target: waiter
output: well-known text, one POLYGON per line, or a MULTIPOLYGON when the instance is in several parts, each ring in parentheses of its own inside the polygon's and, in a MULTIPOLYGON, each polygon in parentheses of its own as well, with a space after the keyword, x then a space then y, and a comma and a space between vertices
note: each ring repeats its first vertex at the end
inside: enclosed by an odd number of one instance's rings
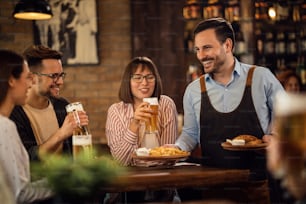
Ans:
POLYGON ((222 18, 214 18, 201 21, 194 30, 194 41, 196 56, 203 66, 205 74, 203 76, 189 84, 185 91, 183 100, 184 110, 184 125, 182 132, 175 145, 181 149, 187 151, 192 151, 199 145, 201 148, 201 161, 202 165, 223 168, 232 168, 251 169, 250 180, 253 186, 260 191, 256 193, 261 203, 270 203, 269 197, 265 155, 252 151, 243 151, 235 152, 222 149, 221 144, 227 139, 231 139, 239 135, 246 134, 253 135, 265 142, 269 142, 269 138, 273 133, 273 129, 271 124, 273 112, 273 101, 276 94, 280 91, 284 91, 280 83, 268 68, 251 65, 240 62, 233 54, 235 43, 235 35, 231 24, 222 18))

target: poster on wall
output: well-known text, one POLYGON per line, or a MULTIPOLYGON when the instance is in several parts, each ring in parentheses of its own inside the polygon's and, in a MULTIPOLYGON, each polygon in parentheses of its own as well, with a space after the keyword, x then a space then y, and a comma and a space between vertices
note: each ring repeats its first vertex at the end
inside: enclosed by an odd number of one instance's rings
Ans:
POLYGON ((62 52, 63 56, 63 64, 68 65, 85 65, 98 64, 99 62, 98 56, 97 35, 98 33, 97 16, 96 0, 48 0, 54 16, 49 20, 38 20, 34 21, 34 44, 41 44, 62 52))

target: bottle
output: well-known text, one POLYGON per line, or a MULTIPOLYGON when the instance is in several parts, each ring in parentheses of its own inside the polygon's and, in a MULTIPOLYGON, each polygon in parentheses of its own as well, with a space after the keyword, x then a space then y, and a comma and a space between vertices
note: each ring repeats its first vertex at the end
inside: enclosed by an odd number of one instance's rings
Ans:
POLYGON ((235 50, 235 54, 240 55, 245 54, 246 52, 246 45, 242 31, 240 31, 236 33, 236 41, 235 50))
POLYGON ((194 52, 194 48, 193 39, 191 31, 186 31, 185 36, 186 34, 185 41, 185 49, 186 53, 192 53, 194 52))
POLYGON ((301 6, 300 4, 300 10, 301 8, 300 13, 300 20, 305 21, 306 19, 306 2, 304 2, 304 4, 303 2, 301 6))
POLYGON ((262 30, 257 29, 259 30, 256 30, 256 39, 257 37, 256 43, 257 51, 259 55, 262 55, 263 53, 263 35, 261 31, 262 30))
MULTIPOLYGON (((92 156, 92 135, 90 134, 89 127, 87 126, 83 126, 79 125, 78 127, 74 129, 72 138, 73 152, 73 158, 76 159, 80 155, 84 155, 89 158, 93 157, 92 156)), ((77 111, 84 111, 84 109, 82 103, 78 102, 74 102, 67 105, 66 108, 67 113, 70 113, 74 115, 75 120, 80 124, 80 120, 77 111)))
POLYGON ((262 0, 258 0, 256 1, 255 2, 255 19, 258 20, 268 20, 268 3, 262 0))
POLYGON ((297 50, 296 40, 296 36, 295 32, 292 32, 288 33, 288 35, 287 50, 288 54, 295 54, 297 50))
POLYGON ((299 22, 301 19, 300 12, 300 8, 299 7, 301 6, 295 5, 293 7, 292 18, 294 22, 299 22))
POLYGON ((306 52, 306 29, 301 29, 300 34, 300 40, 299 47, 299 51, 303 53, 306 52))
POLYGON ((278 33, 276 39, 277 37, 276 49, 275 47, 276 54, 284 54, 285 52, 286 44, 285 40, 285 36, 283 32, 279 32, 281 33, 278 33))
POLYGON ((225 17, 228 21, 232 22, 235 21, 239 21, 240 19, 240 14, 239 1, 237 0, 228 0, 225 4, 225 10, 224 8, 225 17))
POLYGON ((255 18, 256 20, 260 20, 260 13, 259 2, 255 2, 255 18))
POLYGON ((271 32, 267 32, 266 35, 266 41, 264 45, 264 50, 265 54, 274 54, 274 40, 273 33, 271 32))
POLYGON ((301 56, 298 58, 297 73, 300 77, 301 79, 302 85, 306 85, 306 68, 304 62, 305 64, 304 57, 305 56, 301 56))
POLYGON ((287 3, 285 2, 281 3, 278 3, 276 8, 277 12, 276 20, 282 21, 283 20, 287 20, 289 17, 289 7, 287 3))

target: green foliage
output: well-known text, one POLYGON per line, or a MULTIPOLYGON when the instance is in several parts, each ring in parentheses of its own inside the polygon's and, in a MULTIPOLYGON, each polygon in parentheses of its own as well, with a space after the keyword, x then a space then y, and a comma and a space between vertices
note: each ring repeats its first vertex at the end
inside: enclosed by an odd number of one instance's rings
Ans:
POLYGON ((36 163, 32 163, 32 176, 34 180, 39 178, 46 177, 48 181, 50 186, 57 194, 66 199, 71 200, 72 198, 78 200, 82 199, 91 198, 102 193, 99 189, 104 186, 107 186, 118 174, 122 173, 125 169, 112 159, 108 157, 91 158, 87 155, 81 154, 78 158, 74 160, 70 157, 61 155, 50 155, 43 158, 44 162, 36 163))

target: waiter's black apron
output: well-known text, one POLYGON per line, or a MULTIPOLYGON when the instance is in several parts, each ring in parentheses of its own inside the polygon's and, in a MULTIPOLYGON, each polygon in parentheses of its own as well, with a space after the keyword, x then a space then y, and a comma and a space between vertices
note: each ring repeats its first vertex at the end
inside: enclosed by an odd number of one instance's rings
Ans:
POLYGON ((233 151, 225 150, 221 147, 221 143, 226 141, 226 139, 231 139, 238 135, 245 134, 253 135, 261 139, 264 134, 257 116, 255 108, 253 103, 251 90, 252 78, 255 67, 252 67, 249 71, 243 96, 241 101, 237 108, 231 112, 227 113, 218 112, 211 104, 206 90, 204 76, 200 77, 201 91, 200 135, 200 139, 202 155, 201 161, 202 165, 223 168, 250 169, 251 171, 250 180, 261 180, 266 179, 266 162, 264 154, 259 154, 253 151, 233 151))

